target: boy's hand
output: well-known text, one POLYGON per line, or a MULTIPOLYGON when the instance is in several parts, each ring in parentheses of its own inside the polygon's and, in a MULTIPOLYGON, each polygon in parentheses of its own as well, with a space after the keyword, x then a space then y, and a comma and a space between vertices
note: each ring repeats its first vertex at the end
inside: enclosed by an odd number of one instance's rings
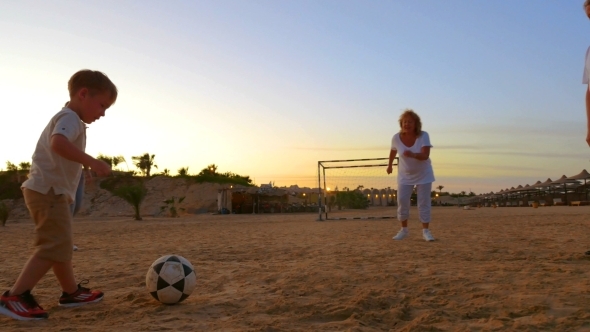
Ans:
POLYGON ((386 172, 387 170, 387 174, 391 174, 392 172, 392 165, 390 165, 388 166, 386 172))
POLYGON ((587 134, 586 141, 587 143, 590 147, 590 131, 589 129, 587 134))
POLYGON ((85 168, 84 168, 83 172, 86 185, 87 184, 92 183, 93 179, 92 175, 89 169, 85 168))
POLYGON ((89 165, 92 171, 94 171, 99 177, 102 176, 106 176, 110 175, 111 171, 111 166, 109 165, 105 162, 101 160, 94 159, 91 165, 89 165))

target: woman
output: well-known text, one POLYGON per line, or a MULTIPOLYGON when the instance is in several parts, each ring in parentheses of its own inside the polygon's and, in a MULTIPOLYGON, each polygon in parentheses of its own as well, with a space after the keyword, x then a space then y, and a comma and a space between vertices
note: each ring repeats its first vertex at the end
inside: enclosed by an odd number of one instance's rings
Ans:
POLYGON ((435 241, 429 229, 429 224, 431 220, 431 198, 432 184, 435 180, 431 163, 429 158, 431 146, 428 133, 421 130, 422 124, 419 116, 412 109, 406 109, 399 118, 400 132, 395 134, 392 139, 387 173, 392 174, 392 164, 399 151, 399 159, 397 181, 398 185, 397 200, 398 206, 397 217, 400 221, 402 228, 392 239, 397 240, 403 240, 408 234, 407 222, 409 215, 412 192, 416 187, 419 218, 422 223, 423 237, 426 241, 435 241))

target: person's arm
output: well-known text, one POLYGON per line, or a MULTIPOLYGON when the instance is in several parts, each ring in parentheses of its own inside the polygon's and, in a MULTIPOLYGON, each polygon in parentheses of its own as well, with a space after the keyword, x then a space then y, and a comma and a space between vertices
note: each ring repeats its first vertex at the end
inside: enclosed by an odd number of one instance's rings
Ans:
POLYGON ((430 150, 431 147, 429 146, 425 146, 423 147, 422 147, 420 152, 419 153, 415 153, 408 150, 407 149, 404 153, 404 157, 405 156, 419 160, 423 161, 428 159, 429 158, 430 150))
POLYGON ((587 124, 587 134, 586 141, 589 146, 590 146, 590 83, 586 91, 586 99, 585 97, 586 102, 586 106, 587 124))
POLYGON ((104 162, 96 159, 87 154, 79 149, 64 136, 60 134, 55 134, 51 137, 50 146, 55 153, 64 158, 81 164, 86 167, 90 167, 98 176, 105 176, 110 174, 111 170, 110 166, 104 162))
POLYGON ((393 161, 394 161, 397 154, 397 150, 390 150, 389 160, 388 162, 387 173, 390 174, 392 173, 392 167, 393 161))

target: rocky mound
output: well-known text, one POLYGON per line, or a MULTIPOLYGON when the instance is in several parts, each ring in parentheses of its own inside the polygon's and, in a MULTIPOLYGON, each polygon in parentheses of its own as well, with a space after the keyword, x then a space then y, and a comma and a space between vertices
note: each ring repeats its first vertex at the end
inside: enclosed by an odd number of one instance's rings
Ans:
MULTIPOLYGON (((148 190, 147 195, 141 207, 141 216, 155 216, 166 215, 166 212, 162 212, 161 207, 166 205, 163 200, 185 197, 182 203, 176 205, 177 210, 184 209, 182 213, 192 214, 217 212, 217 198, 218 190, 229 186, 213 183, 196 183, 188 179, 158 176, 145 181, 145 186, 148 190)), ((100 188, 100 180, 96 180, 91 183, 86 183, 84 200, 78 215, 83 216, 97 217, 130 216, 134 214, 132 206, 120 198, 115 196, 108 191, 100 188)), ((12 209, 9 219, 16 219, 29 218, 29 214, 23 199, 3 201, 12 209)))

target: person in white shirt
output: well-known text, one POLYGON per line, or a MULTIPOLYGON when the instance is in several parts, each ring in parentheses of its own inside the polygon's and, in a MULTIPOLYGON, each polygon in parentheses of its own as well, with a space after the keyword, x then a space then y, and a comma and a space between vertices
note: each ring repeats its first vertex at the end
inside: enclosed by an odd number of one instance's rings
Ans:
MULTIPOLYGON (((590 46, 586 53, 585 61, 585 65, 583 75, 583 84, 589 85, 586 91, 585 98, 587 121, 587 134, 586 141, 590 146, 590 46)), ((590 0, 586 0, 584 3, 584 8, 585 12, 590 20, 590 0)), ((590 254, 590 250, 589 252, 586 254, 590 254)))
MULTIPOLYGON (((586 90, 585 98, 587 121, 587 132, 586 141, 589 146, 590 144, 590 46, 586 53, 585 61, 585 65, 583 75, 583 84, 589 85, 586 90)), ((586 0, 583 4, 586 15, 590 20, 590 0, 586 0)), ((590 250, 585 252, 586 255, 590 255, 590 250)))
POLYGON ((419 212, 419 218, 422 223, 423 237, 426 241, 435 241, 429 229, 429 224, 431 220, 431 198, 432 184, 435 180, 433 170, 429 156, 431 145, 428 133, 421 130, 422 126, 420 118, 412 109, 406 109, 399 118, 400 131, 392 137, 387 173, 391 175, 393 162, 399 151, 399 157, 397 181, 398 185, 397 200, 398 205, 397 216, 401 223, 402 228, 392 239, 401 240, 408 236, 407 222, 410 214, 411 196, 415 186, 417 195, 417 204, 419 212))
MULTIPOLYGON (((62 295, 57 302, 59 306, 74 307, 102 301, 104 293, 81 286, 89 281, 84 280, 77 284, 72 261, 73 241, 71 205, 74 201, 83 166, 89 168, 99 176, 108 176, 111 172, 111 166, 85 153, 86 141, 86 124, 90 124, 104 116, 107 109, 116 101, 118 94, 117 88, 105 74, 98 71, 80 70, 73 75, 68 82, 70 98, 68 105, 52 117, 40 136, 35 149, 28 178, 22 185, 24 200, 35 224, 34 241, 35 249, 11 288, 0 295, 0 314, 19 320, 40 320, 48 318, 48 312, 41 307, 30 292, 51 268, 62 289, 62 295)), ((17 247, 10 249, 16 252, 22 252, 27 247, 17 247)))

